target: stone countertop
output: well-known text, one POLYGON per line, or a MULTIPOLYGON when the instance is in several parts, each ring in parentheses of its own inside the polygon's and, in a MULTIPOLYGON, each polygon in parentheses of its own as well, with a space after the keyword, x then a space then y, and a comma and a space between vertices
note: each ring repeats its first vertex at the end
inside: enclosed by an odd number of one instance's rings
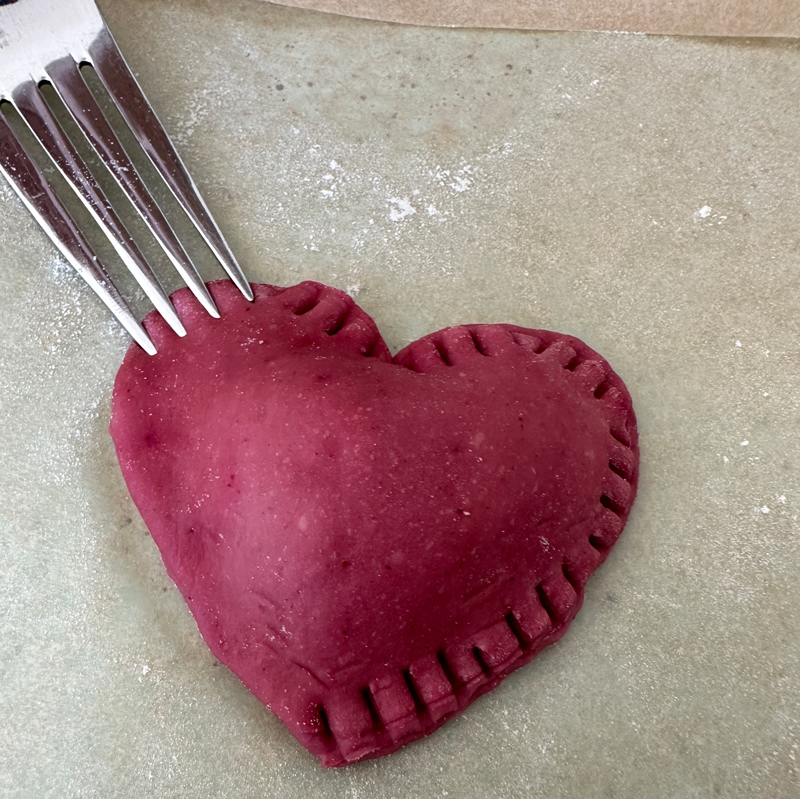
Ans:
MULTIPOLYGON (((55 252, 11 190, 0 182, 0 423, 0 642, 0 792, 9 797, 446 797, 733 797, 789 799, 800 794, 800 521, 798 378, 800 367, 800 44, 796 42, 671 38, 636 35, 423 29, 348 19, 245 0, 101 0, 110 26, 252 281, 287 285, 310 277, 346 289, 376 319, 393 352, 426 332, 461 322, 504 321, 577 335, 608 358, 632 391, 642 436, 640 496, 623 538, 587 587, 585 605, 566 637, 435 734, 385 759, 325 772, 207 650, 125 490, 106 431, 113 378, 128 343, 125 336, 55 252)), ((206 259, 205 278, 218 276, 206 259)))

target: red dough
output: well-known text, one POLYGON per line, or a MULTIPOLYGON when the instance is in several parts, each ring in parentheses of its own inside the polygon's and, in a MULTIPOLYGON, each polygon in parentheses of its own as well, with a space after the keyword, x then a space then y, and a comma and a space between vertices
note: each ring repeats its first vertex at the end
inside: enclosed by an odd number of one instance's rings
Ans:
POLYGON ((172 297, 189 333, 181 340, 155 315, 146 321, 159 353, 151 358, 133 344, 116 378, 110 428, 127 486, 210 648, 324 765, 334 766, 385 754, 435 729, 563 634, 581 604, 585 582, 620 534, 634 499, 638 467, 637 431, 630 398, 622 382, 599 355, 575 338, 507 325, 470 325, 443 330, 416 341, 392 359, 372 320, 343 292, 311 282, 285 289, 256 284, 254 303, 248 303, 228 281, 209 285, 222 315, 214 321, 184 289, 172 297))

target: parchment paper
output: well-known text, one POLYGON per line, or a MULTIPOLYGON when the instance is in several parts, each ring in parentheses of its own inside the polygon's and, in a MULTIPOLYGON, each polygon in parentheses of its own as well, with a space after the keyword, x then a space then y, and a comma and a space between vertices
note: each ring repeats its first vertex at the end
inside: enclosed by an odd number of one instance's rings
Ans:
MULTIPOLYGON (((0 185, 0 798, 8 799, 439 799, 797 799, 800 793, 800 427, 798 389, 800 362, 800 158, 800 42, 429 28, 375 23, 250 1, 187 0, 99 0, 113 32, 250 279, 286 285, 313 278, 347 290, 374 317, 393 351, 444 325, 497 321, 561 331, 581 338, 608 358, 632 391, 641 432, 642 478, 631 521, 605 564, 588 582, 584 606, 565 637, 437 732, 387 758, 325 772, 210 653, 125 490, 107 431, 112 381, 129 341, 92 293, 72 272, 3 179, 0 185)), ((136 231, 170 290, 181 283, 141 228, 136 231)), ((149 304, 126 286, 126 294, 141 313, 149 304)), ((221 276, 210 260, 201 261, 204 278, 221 276)))
POLYGON ((398 0, 388 3, 383 0, 296 0, 279 4, 358 17, 401 23, 432 26, 511 28, 538 30, 576 30, 621 31, 666 34, 753 37, 800 37, 800 4, 795 0, 716 0, 709 2, 694 0, 530 0, 443 0, 434 4, 423 0, 398 0))

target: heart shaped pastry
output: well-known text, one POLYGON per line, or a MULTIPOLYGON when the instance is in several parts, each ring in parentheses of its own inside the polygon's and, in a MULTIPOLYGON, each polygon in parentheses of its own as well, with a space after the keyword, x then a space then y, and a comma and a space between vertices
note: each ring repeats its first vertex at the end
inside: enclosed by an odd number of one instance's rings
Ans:
POLYGON ((155 315, 145 321, 159 352, 152 358, 133 344, 115 380, 111 432, 127 486, 210 648, 324 765, 335 766, 385 754, 432 731, 564 633, 581 604, 584 584, 618 538, 633 502, 638 470, 637 430, 629 396, 620 379, 600 356, 574 337, 508 325, 470 325, 446 329, 417 340, 392 358, 373 321, 343 292, 311 282, 284 289, 258 284, 251 304, 228 281, 209 284, 222 318, 213 320, 185 289, 172 296, 189 334, 181 340, 155 315))

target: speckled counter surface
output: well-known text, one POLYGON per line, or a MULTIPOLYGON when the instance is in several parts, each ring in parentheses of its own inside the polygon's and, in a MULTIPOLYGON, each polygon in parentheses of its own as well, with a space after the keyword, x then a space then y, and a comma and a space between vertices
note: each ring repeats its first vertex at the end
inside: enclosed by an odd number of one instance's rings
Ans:
POLYGON ((632 389, 640 424, 643 459, 639 501, 614 553, 587 586, 585 606, 565 638, 440 731, 388 758, 326 773, 208 652, 126 493, 106 430, 112 381, 128 342, 57 255, 8 187, 0 183, 0 716, 0 794, 9 797, 499 797, 736 797, 786 799, 800 795, 800 500, 798 434, 800 267, 800 43, 784 41, 697 40, 612 34, 529 33, 405 28, 292 10, 249 0, 103 0, 101 5, 126 54, 252 280, 286 285, 309 277, 347 289, 377 321, 393 351, 426 332, 460 322, 505 321, 578 335, 607 357, 632 389))

